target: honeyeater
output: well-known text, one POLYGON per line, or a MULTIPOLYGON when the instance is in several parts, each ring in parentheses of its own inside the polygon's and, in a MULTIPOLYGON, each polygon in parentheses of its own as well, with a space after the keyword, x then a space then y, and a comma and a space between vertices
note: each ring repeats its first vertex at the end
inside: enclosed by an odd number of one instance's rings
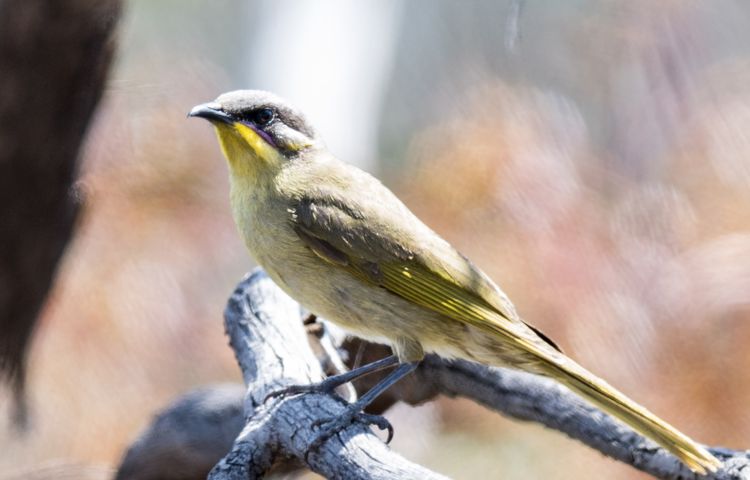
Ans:
POLYGON ((510 367, 552 378, 671 452, 695 472, 716 471, 722 463, 701 446, 563 354, 554 343, 534 327, 524 322, 502 290, 484 273, 414 215, 391 191, 374 177, 333 157, 314 129, 301 113, 270 92, 242 90, 222 94, 215 101, 195 106, 189 115, 211 121, 229 166, 231 207, 236 224, 250 253, 280 287, 303 306, 363 338, 390 345, 395 355, 355 371, 325 380, 317 386, 327 389, 367 372, 397 364, 396 368, 377 386, 348 407, 347 413, 329 427, 340 428, 385 389, 413 370, 426 352, 497 366, 510 367))

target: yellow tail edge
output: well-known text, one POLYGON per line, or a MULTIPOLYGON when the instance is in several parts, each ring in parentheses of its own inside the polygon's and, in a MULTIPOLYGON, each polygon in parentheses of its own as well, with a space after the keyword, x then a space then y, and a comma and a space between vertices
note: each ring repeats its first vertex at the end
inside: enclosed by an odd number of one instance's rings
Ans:
POLYGON ((723 466, 722 462, 701 446, 675 428, 600 379, 569 359, 561 363, 547 360, 542 368, 546 374, 556 379, 598 407, 615 417, 646 437, 654 441, 674 455, 695 473, 703 474, 715 472, 723 466))

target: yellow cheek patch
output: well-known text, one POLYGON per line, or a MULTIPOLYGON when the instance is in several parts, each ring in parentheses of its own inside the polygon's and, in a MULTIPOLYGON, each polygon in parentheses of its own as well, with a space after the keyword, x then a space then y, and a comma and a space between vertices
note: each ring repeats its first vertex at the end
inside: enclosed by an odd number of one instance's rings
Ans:
POLYGON ((296 152, 309 147, 313 145, 308 139, 300 134, 297 135, 301 138, 294 138, 294 136, 289 136, 285 139, 284 148, 289 151, 296 152))
POLYGON ((270 164, 276 164, 282 162, 281 154, 254 130, 252 128, 240 123, 234 123, 232 126, 237 133, 250 147, 260 159, 270 164))

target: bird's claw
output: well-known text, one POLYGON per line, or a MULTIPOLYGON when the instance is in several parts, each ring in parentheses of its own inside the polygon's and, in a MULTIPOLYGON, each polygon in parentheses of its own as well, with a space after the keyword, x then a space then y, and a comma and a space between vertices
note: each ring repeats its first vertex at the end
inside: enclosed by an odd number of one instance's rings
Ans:
POLYGON ((355 421, 369 425, 373 425, 384 431, 388 432, 386 444, 390 443, 394 434, 394 430, 392 424, 384 417, 379 415, 369 414, 358 411, 349 411, 336 418, 327 420, 321 419, 314 421, 312 427, 319 427, 320 431, 308 446, 306 457, 312 452, 321 447, 323 443, 343 429, 350 425, 355 421))
POLYGON ((385 443, 389 445, 394 435, 394 429, 391 423, 384 416, 364 413, 360 412, 355 418, 359 422, 378 427, 379 430, 383 431, 387 431, 387 438, 385 443))

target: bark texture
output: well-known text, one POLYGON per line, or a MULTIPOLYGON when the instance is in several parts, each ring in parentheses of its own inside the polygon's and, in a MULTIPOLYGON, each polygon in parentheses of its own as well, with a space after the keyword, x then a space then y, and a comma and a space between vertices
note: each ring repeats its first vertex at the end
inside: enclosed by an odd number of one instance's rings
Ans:
MULTIPOLYGON (((236 412, 231 415, 219 409, 192 406, 189 414, 180 407, 186 400, 180 400, 163 414, 140 438, 141 448, 145 437, 152 443, 146 450, 164 449, 162 427, 170 417, 191 418, 190 422, 170 421, 183 438, 191 438, 193 444, 209 440, 228 447, 226 439, 204 433, 203 422, 224 422, 240 432, 230 450, 210 473, 213 480, 258 478, 272 471, 307 467, 329 478, 441 478, 436 474, 410 463, 394 453, 364 425, 356 423, 315 450, 308 448, 317 431, 317 423, 334 417, 344 410, 343 402, 332 395, 311 394, 264 401, 268 393, 286 385, 314 382, 322 378, 321 364, 330 365, 330 349, 311 349, 322 335, 320 329, 307 329, 314 334, 306 336, 301 320, 307 316, 295 302, 278 289, 262 271, 256 270, 242 281, 230 300, 225 313, 225 325, 248 389, 244 397, 244 419, 238 424, 236 412)), ((430 354, 414 374, 401 381, 382 397, 372 412, 381 412, 397 401, 419 404, 440 394, 471 399, 512 418, 536 422, 557 430, 607 455, 661 479, 682 480, 705 478, 721 480, 750 479, 750 452, 716 448, 708 449, 724 462, 725 468, 713 475, 698 477, 671 455, 551 380, 518 371, 490 367, 463 361, 447 361, 430 354)), ((119 479, 201 478, 201 473, 179 477, 145 475, 144 465, 150 464, 153 469, 173 469, 178 462, 189 463, 188 454, 182 461, 174 457, 154 465, 155 459, 140 463, 137 469, 130 468, 138 459, 132 449, 119 469, 130 474, 119 479)), ((344 342, 343 354, 350 365, 356 361, 367 362, 391 353, 387 347, 355 341, 344 342)), ((361 393, 379 380, 376 374, 356 383, 361 393)), ((241 394, 234 390, 224 403, 240 402, 241 394)), ((407 434, 396 427, 396 434, 407 434)))

